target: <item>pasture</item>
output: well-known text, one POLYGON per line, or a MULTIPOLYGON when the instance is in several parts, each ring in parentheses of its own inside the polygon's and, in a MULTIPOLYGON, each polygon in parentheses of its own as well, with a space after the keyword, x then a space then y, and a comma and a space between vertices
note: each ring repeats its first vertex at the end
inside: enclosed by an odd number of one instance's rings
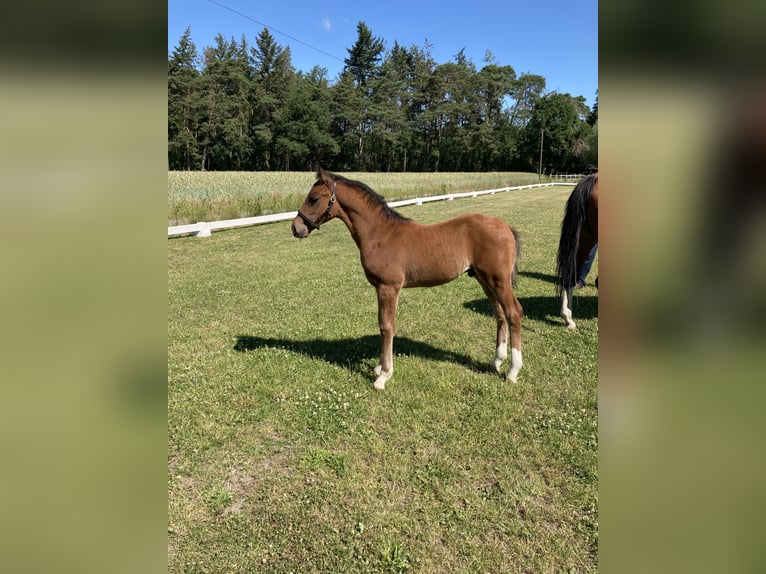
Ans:
MULTIPOLYGON (((194 172, 172 171, 168 173, 168 226, 205 221, 213 221, 263 215, 297 210, 314 180, 314 172, 194 172)), ((363 181, 391 201, 432 195, 524 185, 538 183, 538 174, 517 172, 459 173, 371 173, 343 172, 346 177, 363 181)), ((550 177, 544 176, 543 182, 549 181, 550 177)))
MULTIPOLYGON (((559 226, 570 187, 554 187, 400 208, 402 214, 422 222, 437 222, 467 211, 499 216, 521 231, 522 247, 516 292, 525 312, 522 328, 524 366, 515 385, 487 368, 494 355, 495 320, 478 283, 465 275, 442 287, 401 291, 394 344, 395 373, 382 393, 372 389, 379 348, 375 292, 363 275, 356 246, 341 220, 332 221, 303 241, 292 238, 288 222, 216 233, 211 237, 168 240, 168 572, 390 573, 405 572, 596 572, 598 544, 597 385, 598 331, 597 290, 591 285, 598 272, 597 259, 585 288, 575 292, 573 306, 579 332, 564 328, 553 283, 559 226)), ((308 173, 300 188, 306 192, 314 179, 308 173)))

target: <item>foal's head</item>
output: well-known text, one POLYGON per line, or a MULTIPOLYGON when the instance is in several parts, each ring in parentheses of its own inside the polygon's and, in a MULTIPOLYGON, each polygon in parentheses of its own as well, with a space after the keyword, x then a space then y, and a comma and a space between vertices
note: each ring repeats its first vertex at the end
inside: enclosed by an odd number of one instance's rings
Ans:
POLYGON ((336 199, 336 179, 329 173, 319 167, 317 174, 317 180, 309 192, 292 224, 292 232, 294 236, 301 239, 307 237, 315 229, 319 229, 320 225, 337 216, 339 208, 336 199))

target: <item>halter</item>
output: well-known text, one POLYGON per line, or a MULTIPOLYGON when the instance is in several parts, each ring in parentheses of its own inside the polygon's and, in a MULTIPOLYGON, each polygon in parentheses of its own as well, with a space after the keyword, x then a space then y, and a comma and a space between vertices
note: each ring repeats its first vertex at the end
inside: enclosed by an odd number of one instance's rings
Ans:
MULTIPOLYGON (((325 219, 330 215, 332 207, 336 200, 336 194, 337 180, 334 180, 333 184, 332 193, 327 208, 323 214, 322 213, 321 219, 325 219)), ((298 214, 301 218, 312 231, 315 229, 318 230, 320 227, 320 223, 318 223, 305 214, 298 210, 297 214, 298 214)))

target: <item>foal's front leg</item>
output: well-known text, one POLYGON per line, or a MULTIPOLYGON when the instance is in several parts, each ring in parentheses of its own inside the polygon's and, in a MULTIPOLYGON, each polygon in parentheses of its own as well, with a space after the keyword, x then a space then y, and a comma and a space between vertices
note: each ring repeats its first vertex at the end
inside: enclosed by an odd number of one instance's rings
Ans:
POLYGON ((379 285, 377 289, 378 307, 378 316, 381 339, 380 361, 375 370, 377 378, 373 385, 376 390, 384 390, 385 384, 393 374, 393 339, 395 331, 395 320, 400 286, 379 285))

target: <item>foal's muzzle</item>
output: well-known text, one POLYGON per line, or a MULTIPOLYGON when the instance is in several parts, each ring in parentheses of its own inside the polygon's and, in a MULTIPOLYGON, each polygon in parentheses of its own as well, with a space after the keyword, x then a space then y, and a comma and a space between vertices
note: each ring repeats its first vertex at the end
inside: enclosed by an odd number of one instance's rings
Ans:
POLYGON ((311 230, 305 225, 303 221, 296 217, 292 224, 292 232, 293 236, 299 239, 302 239, 308 236, 311 230))

